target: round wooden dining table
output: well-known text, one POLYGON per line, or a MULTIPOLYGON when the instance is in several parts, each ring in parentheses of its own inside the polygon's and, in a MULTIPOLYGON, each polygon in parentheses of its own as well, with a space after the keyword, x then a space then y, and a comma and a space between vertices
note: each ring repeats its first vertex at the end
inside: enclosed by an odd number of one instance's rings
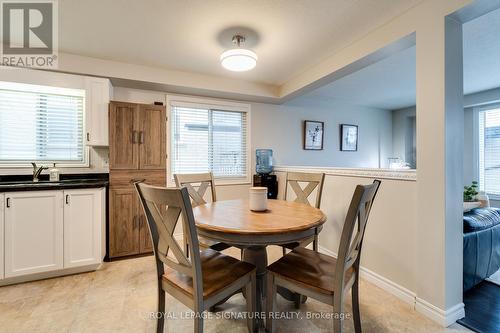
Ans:
POLYGON ((270 245, 279 245, 300 242, 318 234, 326 220, 326 216, 321 210, 305 204, 279 200, 268 200, 268 210, 261 212, 250 211, 248 200, 230 200, 228 201, 218 201, 198 206, 193 209, 197 230, 199 235, 217 242, 222 242, 243 249, 243 260, 253 264, 257 267, 257 312, 262 311, 265 294, 265 278, 267 263, 267 256, 266 247, 270 245))

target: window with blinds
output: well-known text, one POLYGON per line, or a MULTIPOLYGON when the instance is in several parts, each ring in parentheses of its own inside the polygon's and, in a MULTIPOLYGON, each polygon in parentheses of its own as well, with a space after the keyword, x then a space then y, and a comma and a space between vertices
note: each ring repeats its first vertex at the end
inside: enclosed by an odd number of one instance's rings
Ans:
POLYGON ((83 134, 84 104, 84 91, 78 90, 1 82, 0 87, 0 164, 24 164, 28 162, 61 162, 65 164, 81 164, 85 162, 83 134))
POLYGON ((479 177, 480 189, 489 194, 500 195, 500 106, 498 107, 479 111, 479 145, 478 149, 479 155, 479 177))
POLYGON ((247 178, 248 173, 247 138, 247 112, 227 110, 198 106, 172 105, 170 113, 171 125, 171 152, 170 156, 172 174, 181 173, 199 173, 212 171, 215 178, 247 178))

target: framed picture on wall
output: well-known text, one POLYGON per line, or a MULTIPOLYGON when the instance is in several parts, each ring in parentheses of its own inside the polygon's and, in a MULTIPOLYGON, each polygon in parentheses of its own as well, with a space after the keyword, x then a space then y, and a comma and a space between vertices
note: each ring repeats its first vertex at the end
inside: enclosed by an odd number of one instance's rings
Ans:
POLYGON ((305 120, 304 123, 304 143, 303 150, 323 150, 324 125, 324 122, 317 121, 305 120))
POLYGON ((358 125, 342 124, 340 126, 340 133, 341 139, 340 150, 343 151, 357 151, 358 143, 358 125))

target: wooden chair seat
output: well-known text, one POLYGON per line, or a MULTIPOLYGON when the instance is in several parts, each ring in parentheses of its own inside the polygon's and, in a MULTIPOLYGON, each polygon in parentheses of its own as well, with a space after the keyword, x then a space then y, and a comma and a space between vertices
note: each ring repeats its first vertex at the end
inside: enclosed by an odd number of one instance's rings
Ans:
POLYGON ((273 323, 274 319, 272 314, 275 310, 276 298, 278 288, 285 288, 292 292, 316 299, 316 300, 333 306, 333 313, 339 314, 333 318, 333 333, 342 333, 342 322, 344 318, 344 298, 348 291, 351 290, 354 331, 358 333, 362 332, 359 304, 359 279, 361 251, 368 218, 377 192, 381 182, 377 179, 370 185, 357 185, 354 192, 343 226, 338 251, 338 259, 301 247, 296 248, 268 267, 266 286, 267 290, 266 303, 266 332, 273 333, 275 328, 273 323))
MULTIPOLYGON (((209 249, 200 252, 201 265, 202 269, 203 291, 203 297, 208 298, 216 294, 221 291, 246 275, 255 271, 255 266, 245 262, 243 262, 214 250, 209 249)), ((184 274, 173 269, 166 267, 165 272, 162 277, 162 282, 171 286, 177 289, 190 297, 193 297, 193 281, 191 277, 184 274)))
MULTIPOLYGON (((268 267, 268 271, 284 279, 289 280, 307 289, 310 289, 323 294, 334 295, 334 279, 337 262, 336 258, 331 257, 302 247, 298 247, 268 267)), ((354 273, 352 266, 346 273, 346 278, 349 282, 354 273)))

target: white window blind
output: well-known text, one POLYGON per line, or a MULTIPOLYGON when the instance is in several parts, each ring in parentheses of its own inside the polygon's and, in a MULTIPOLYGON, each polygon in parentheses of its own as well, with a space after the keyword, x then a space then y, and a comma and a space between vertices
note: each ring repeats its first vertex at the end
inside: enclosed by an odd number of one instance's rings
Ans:
POLYGON ((480 189, 490 194, 500 195, 500 107, 479 111, 479 145, 478 149, 479 155, 479 177, 480 189))
POLYGON ((173 106, 171 109, 171 152, 170 157, 172 174, 181 173, 198 173, 212 171, 216 178, 246 178, 248 169, 247 152, 247 112, 221 110, 205 107, 173 106))
POLYGON ((83 125, 84 95, 83 91, 76 91, 72 94, 72 90, 28 85, 12 84, 11 90, 8 83, 1 83, 0 88, 0 164, 14 164, 34 161, 47 162, 63 162, 67 164, 77 163, 82 164, 85 159, 83 136, 83 125))

